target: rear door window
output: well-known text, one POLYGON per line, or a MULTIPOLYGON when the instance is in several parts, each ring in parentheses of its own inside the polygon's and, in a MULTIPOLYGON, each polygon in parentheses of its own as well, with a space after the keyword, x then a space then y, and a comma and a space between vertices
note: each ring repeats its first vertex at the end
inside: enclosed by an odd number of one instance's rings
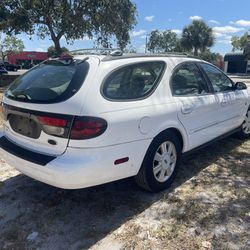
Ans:
POLYGON ((211 65, 203 63, 200 64, 200 65, 207 75, 212 85, 215 92, 219 92, 232 91, 234 90, 234 87, 232 82, 225 74, 215 67, 211 65))
POLYGON ((171 86, 173 95, 177 96, 196 95, 201 95, 209 93, 209 88, 205 79, 197 66, 193 63, 185 63, 183 64, 177 68, 173 74, 171 81, 171 86))
POLYGON ((165 67, 165 62, 159 61, 155 61, 151 62, 147 62, 128 65, 120 68, 112 72, 106 79, 102 87, 102 92, 105 97, 112 100, 131 100, 140 99, 145 97, 149 95, 153 92, 160 80, 163 74, 165 67))
POLYGON ((49 60, 42 63, 15 80, 6 92, 6 96, 12 99, 25 102, 38 103, 54 103, 66 100, 75 94, 81 87, 88 72, 89 66, 88 62, 84 61, 73 61, 66 63, 60 60, 49 60))

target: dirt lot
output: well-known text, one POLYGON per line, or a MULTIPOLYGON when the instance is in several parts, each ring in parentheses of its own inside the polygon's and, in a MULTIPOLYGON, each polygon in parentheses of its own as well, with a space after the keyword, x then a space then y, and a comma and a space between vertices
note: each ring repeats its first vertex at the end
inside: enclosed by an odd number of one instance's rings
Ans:
POLYGON ((175 184, 169 189, 159 194, 150 194, 139 189, 131 179, 124 180, 96 187, 79 190, 61 190, 36 181, 22 175, 0 159, 0 249, 90 249, 124 249, 168 249, 172 250, 183 249, 250 249, 250 140, 246 141, 239 140, 235 137, 230 137, 200 151, 189 159, 182 162, 175 184))

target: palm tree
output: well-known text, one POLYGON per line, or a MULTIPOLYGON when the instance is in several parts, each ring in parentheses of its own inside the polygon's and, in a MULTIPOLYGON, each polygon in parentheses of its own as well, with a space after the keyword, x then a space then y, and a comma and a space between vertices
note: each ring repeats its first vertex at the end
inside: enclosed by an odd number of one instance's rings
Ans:
POLYGON ((199 51, 202 52, 206 51, 209 47, 213 46, 214 42, 215 42, 215 38, 213 34, 212 28, 209 27, 204 21, 200 20, 193 20, 192 24, 188 26, 184 27, 182 34, 181 40, 181 44, 184 49, 188 51, 193 51, 195 56, 197 56, 199 51))

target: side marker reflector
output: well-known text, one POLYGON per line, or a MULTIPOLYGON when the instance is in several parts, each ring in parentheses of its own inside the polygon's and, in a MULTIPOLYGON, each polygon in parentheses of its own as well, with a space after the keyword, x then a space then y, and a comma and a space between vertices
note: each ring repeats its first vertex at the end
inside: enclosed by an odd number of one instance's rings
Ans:
POLYGON ((129 161, 129 157, 125 157, 125 158, 118 159, 114 161, 115 166, 116 165, 124 163, 129 161))

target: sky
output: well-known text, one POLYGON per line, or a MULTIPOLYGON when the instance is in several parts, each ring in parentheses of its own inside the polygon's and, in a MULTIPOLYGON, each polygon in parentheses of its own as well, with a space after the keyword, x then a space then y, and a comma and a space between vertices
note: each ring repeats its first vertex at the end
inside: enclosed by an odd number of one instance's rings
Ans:
MULTIPOLYGON (((215 45, 210 49, 214 52, 217 52, 223 55, 232 50, 231 41, 232 36, 236 35, 239 36, 250 30, 250 0, 167 0, 132 0, 132 2, 136 4, 138 13, 137 20, 137 24, 131 34, 131 46, 137 49, 138 52, 144 52, 145 48, 146 39, 149 35, 151 31, 156 29, 161 30, 171 30, 175 32, 180 36, 181 32, 184 26, 188 25, 195 19, 202 19, 212 28, 216 39, 215 45)), ((17 36, 22 39, 24 43, 26 51, 46 51, 49 46, 53 45, 53 43, 48 37, 44 40, 38 39, 35 35, 31 37, 25 34, 17 36)), ((93 41, 86 37, 71 44, 67 44, 63 37, 61 41, 61 45, 66 47, 70 50, 86 48, 93 48, 93 41)))

